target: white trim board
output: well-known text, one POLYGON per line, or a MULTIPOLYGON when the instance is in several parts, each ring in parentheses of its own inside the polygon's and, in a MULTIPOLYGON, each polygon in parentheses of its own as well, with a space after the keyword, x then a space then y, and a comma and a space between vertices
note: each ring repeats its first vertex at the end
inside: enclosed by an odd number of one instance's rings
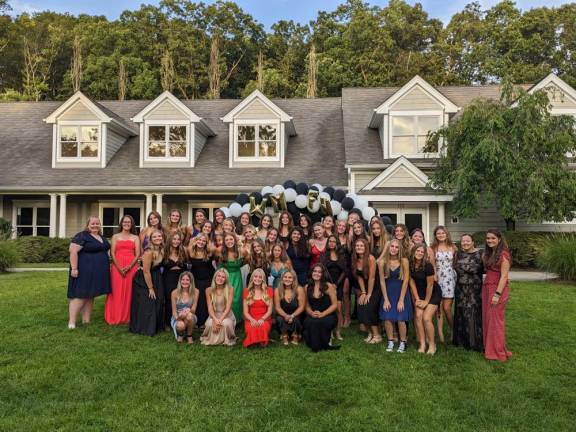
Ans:
POLYGON ((376 204, 379 202, 450 202, 454 199, 452 195, 410 195, 388 194, 384 195, 370 194, 358 194, 372 203, 376 204))
POLYGON ((428 176, 424 173, 404 156, 400 156, 393 164, 388 167, 361 189, 361 191, 368 191, 372 190, 387 179, 397 172, 397 170, 401 167, 405 168, 417 181, 421 183, 423 187, 427 185, 429 180, 428 176))

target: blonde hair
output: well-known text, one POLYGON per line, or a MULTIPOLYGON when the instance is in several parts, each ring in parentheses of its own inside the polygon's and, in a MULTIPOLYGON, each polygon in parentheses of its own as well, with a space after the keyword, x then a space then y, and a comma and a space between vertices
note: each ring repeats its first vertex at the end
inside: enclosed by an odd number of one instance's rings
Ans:
POLYGON ((270 298, 267 293, 266 275, 263 269, 258 268, 253 271, 247 288, 248 294, 246 300, 248 305, 252 304, 254 300, 255 288, 253 279, 255 274, 261 274, 262 278, 262 283, 261 287, 262 291, 262 299, 268 306, 270 303, 270 298))
POLYGON ((190 256, 191 258, 195 258, 199 251, 202 251, 202 250, 198 248, 197 244, 197 240, 201 237, 205 239, 206 243, 206 244, 203 250, 203 257, 202 256, 203 261, 208 261, 209 259, 209 240, 207 235, 203 233, 200 233, 190 241, 190 256))
POLYGON ((194 278, 191 272, 187 271, 185 271, 180 274, 178 282, 176 289, 176 298, 177 302, 180 302, 182 298, 182 289, 181 282, 183 277, 185 276, 189 277, 190 281, 189 293, 192 303, 194 299, 194 292, 196 288, 194 278))
POLYGON ((92 215, 88 217, 84 227, 84 229, 83 231, 89 232, 89 225, 91 220, 97 219, 100 223, 100 228, 98 233, 101 237, 103 235, 102 226, 102 224, 99 217, 97 216, 92 215))
POLYGON ((293 281, 291 286, 292 292, 293 290, 293 295, 292 299, 296 297, 297 297, 298 293, 297 292, 299 286, 297 276, 294 270, 287 270, 282 274, 280 282, 277 289, 280 297, 280 299, 284 298, 284 291, 285 289, 283 279, 285 274, 289 273, 293 276, 293 281))
POLYGON ((389 241, 385 249, 384 253, 382 257, 384 268, 385 277, 388 278, 390 275, 390 269, 389 265, 391 260, 390 250, 390 246, 395 242, 398 246, 398 251, 397 258, 400 264, 400 271, 399 278, 404 281, 404 277, 410 275, 404 275, 404 271, 402 265, 402 260, 404 256, 403 246, 401 241, 395 238, 394 238, 389 241))
POLYGON ((156 265, 163 261, 164 257, 164 250, 165 246, 164 237, 164 233, 156 228, 150 233, 149 238, 150 240, 147 249, 149 251, 152 253, 152 261, 154 265, 156 265), (152 237, 157 233, 161 234, 162 240, 162 244, 159 246, 154 245, 152 241, 152 237))
POLYGON ((230 283, 228 270, 221 268, 216 270, 212 279, 210 287, 211 289, 210 300, 213 306, 214 306, 216 298, 215 292, 217 288, 216 277, 219 273, 224 273, 226 280, 223 286, 224 296, 225 302, 227 305, 230 294, 230 292, 233 288, 230 283))

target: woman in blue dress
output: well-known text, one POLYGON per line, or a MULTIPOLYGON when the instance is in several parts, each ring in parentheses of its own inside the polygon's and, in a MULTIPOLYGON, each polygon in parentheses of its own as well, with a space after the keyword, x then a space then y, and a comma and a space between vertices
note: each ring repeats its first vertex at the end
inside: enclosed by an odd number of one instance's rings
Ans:
POLYGON ((98 217, 90 216, 84 230, 76 234, 72 240, 69 248, 70 256, 70 269, 68 286, 69 310, 69 317, 68 328, 72 329, 76 327, 76 321, 79 313, 82 312, 82 323, 87 325, 90 321, 95 297, 111 293, 109 252, 110 245, 107 239, 102 236, 101 223, 98 217))
POLYGON ((379 275, 383 297, 380 310, 380 319, 384 321, 388 344, 386 351, 390 352, 394 350, 394 323, 397 323, 399 332, 400 342, 397 352, 402 353, 406 351, 407 331, 407 322, 411 320, 413 315, 411 294, 408 285, 410 277, 409 263, 402 249, 402 244, 398 239, 394 239, 389 242, 381 259, 378 260, 379 275))

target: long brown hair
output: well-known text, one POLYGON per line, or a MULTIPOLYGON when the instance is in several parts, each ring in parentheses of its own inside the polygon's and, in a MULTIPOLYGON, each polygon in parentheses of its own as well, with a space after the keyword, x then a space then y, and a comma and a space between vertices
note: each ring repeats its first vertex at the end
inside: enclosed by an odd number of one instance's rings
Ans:
POLYGON ((163 230, 162 223, 162 218, 159 212, 155 211, 151 211, 148 215, 146 221, 147 221, 147 225, 148 227, 152 227, 152 225, 150 223, 150 218, 152 215, 157 217, 159 221, 157 228, 157 229, 161 231, 163 230))
POLYGON ((358 238, 352 245, 352 267, 355 272, 358 268, 358 263, 361 262, 362 271, 366 277, 369 272, 369 259, 370 255, 369 244, 367 240, 363 238, 358 238), (356 244, 361 243, 365 246, 365 252, 361 258, 356 251, 356 244))
POLYGON ((487 268, 498 264, 503 252, 505 251, 509 252, 508 246, 506 240, 499 229, 488 229, 485 234, 492 234, 496 236, 499 240, 499 242, 495 249, 489 247, 486 242, 483 257, 483 261, 485 268, 487 268))
POLYGON ((188 260, 187 252, 184 246, 184 236, 181 231, 174 231, 169 234, 164 253, 164 261, 168 261, 173 251, 172 241, 174 237, 178 236, 180 239, 180 244, 176 251, 178 257, 178 261, 184 263, 188 260))
POLYGON ((259 238, 255 238, 252 242, 250 246, 250 259, 249 264, 251 269, 257 269, 259 268, 264 269, 268 268, 268 260, 265 247, 265 243, 259 238), (255 255, 254 247, 257 243, 261 248, 261 254, 258 256, 255 255))
POLYGON ((234 253, 235 257, 235 259, 239 259, 241 255, 240 250, 240 246, 238 238, 235 233, 226 233, 224 236, 224 241, 222 246, 222 250, 220 258, 221 262, 227 261, 228 259, 228 254, 230 251, 234 253), (234 245, 233 249, 229 249, 226 245, 226 238, 230 236, 233 237, 235 241, 235 245, 234 245))
POLYGON ((370 225, 370 234, 369 239, 371 248, 373 251, 376 250, 379 257, 383 253, 386 245, 388 241, 388 234, 384 226, 379 218, 373 220, 370 225), (378 225, 380 229, 380 235, 378 238, 374 236, 373 231, 373 226, 378 225))
POLYGON ((292 299, 298 296, 298 279, 296 274, 293 270, 289 269, 291 270, 287 270, 282 274, 280 282, 277 289, 279 294, 280 299, 284 299, 285 290, 285 286, 283 280, 284 275, 288 273, 292 274, 293 280, 291 287, 292 291, 293 291, 293 295, 292 299))
POLYGON ((397 228, 401 228, 402 229, 404 233, 404 237, 401 241, 401 242, 403 257, 407 257, 409 253, 410 249, 410 238, 408 228, 405 224, 400 223, 395 225, 393 230, 392 237, 396 239, 395 234, 397 228))
POLYGON ((428 263, 428 257, 427 246, 423 243, 418 243, 411 248, 409 260, 411 272, 415 272, 421 270, 425 270, 428 263), (425 254, 418 264, 415 255, 418 248, 423 248, 425 254))
POLYGON ((123 228, 122 226, 124 219, 128 218, 129 219, 131 223, 130 234, 136 235, 137 234, 136 229, 135 222, 132 216, 128 214, 124 214, 120 219, 119 224, 119 232, 122 232, 123 228))
POLYGON ((439 243, 436 237, 437 232, 441 230, 445 232, 446 236, 446 240, 445 241, 446 245, 450 248, 452 248, 454 244, 453 243, 449 232, 445 227, 445 226, 440 225, 435 228, 433 232, 433 238, 431 246, 431 247, 436 253, 439 245, 439 243))

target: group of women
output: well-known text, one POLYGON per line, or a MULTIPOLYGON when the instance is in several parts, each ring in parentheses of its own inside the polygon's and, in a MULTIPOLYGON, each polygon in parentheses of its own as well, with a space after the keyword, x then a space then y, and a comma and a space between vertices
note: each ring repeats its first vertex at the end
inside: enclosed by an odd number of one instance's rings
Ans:
POLYGON ((339 348, 331 342, 342 339, 341 331, 356 317, 369 345, 387 341, 386 351, 404 352, 407 347, 409 325, 413 322, 419 353, 436 353, 436 340, 445 341, 444 328, 448 327, 454 344, 471 350, 482 351, 487 359, 506 361, 512 354, 506 349, 504 317, 509 290, 508 275, 511 259, 504 239, 498 230, 488 230, 484 251, 477 249, 470 234, 462 235, 458 249, 444 226, 436 226, 431 244, 426 243, 422 230, 416 229, 409 233, 406 225, 398 224, 390 234, 376 215, 367 224, 356 211, 351 211, 346 221, 327 216, 313 225, 305 213, 295 221, 289 212, 280 213, 276 224, 271 216, 265 215, 254 225, 251 215, 245 212, 237 218, 228 218, 217 209, 211 222, 202 210, 195 211, 193 226, 182 225, 182 214, 174 209, 164 225, 159 213, 150 212, 146 225, 137 236, 133 219, 126 214, 110 242, 102 236, 98 217, 90 217, 85 229, 74 237, 70 246, 69 327, 74 328, 80 312, 84 323, 89 322, 94 297, 106 293, 105 318, 108 324, 128 324, 131 332, 151 336, 165 329, 172 329, 177 341, 192 343, 194 329, 199 328, 203 345, 233 345, 237 342, 236 327, 243 323, 245 334, 243 346, 266 346, 274 327, 283 345, 298 344, 302 338, 314 352, 339 348))

